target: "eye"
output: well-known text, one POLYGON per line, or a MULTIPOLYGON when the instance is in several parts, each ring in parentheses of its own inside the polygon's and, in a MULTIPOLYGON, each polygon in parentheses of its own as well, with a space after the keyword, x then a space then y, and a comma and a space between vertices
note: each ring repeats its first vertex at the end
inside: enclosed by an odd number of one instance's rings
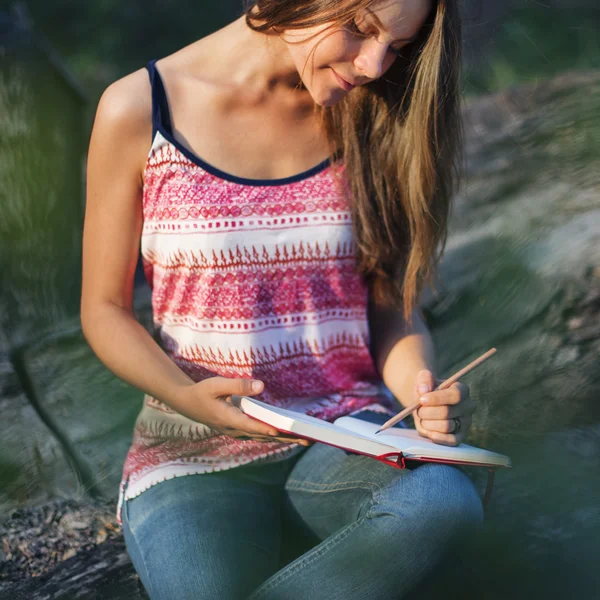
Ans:
MULTIPOLYGON (((370 34, 360 29, 360 28, 354 19, 345 25, 346 30, 352 34, 365 38, 369 37, 370 34)), ((389 46, 387 50, 396 56, 401 56, 404 46, 401 48, 396 48, 389 46)))
POLYGON ((366 35, 359 27, 354 19, 352 20, 346 24, 345 28, 351 33, 362 37, 366 37, 366 35))

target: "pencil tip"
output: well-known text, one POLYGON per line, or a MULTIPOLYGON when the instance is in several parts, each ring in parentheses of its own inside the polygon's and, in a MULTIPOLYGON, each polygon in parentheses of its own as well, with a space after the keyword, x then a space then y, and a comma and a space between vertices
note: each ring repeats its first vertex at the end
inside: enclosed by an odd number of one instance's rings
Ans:
POLYGON ((380 432, 381 430, 382 429, 378 429, 375 433, 376 434, 380 432))

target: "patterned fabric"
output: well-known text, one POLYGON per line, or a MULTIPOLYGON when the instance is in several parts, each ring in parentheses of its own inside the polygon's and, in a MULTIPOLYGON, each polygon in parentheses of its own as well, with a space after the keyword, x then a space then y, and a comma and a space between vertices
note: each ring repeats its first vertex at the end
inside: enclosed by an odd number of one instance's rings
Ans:
MULTIPOLYGON (((344 167, 326 162, 298 176, 279 180, 245 180, 219 171, 193 155, 174 139, 165 124, 168 119, 164 90, 153 60, 148 66, 153 86, 155 132, 143 180, 143 224, 141 251, 145 274, 152 289, 152 307, 158 342, 171 359, 196 382, 212 376, 257 378, 265 383, 264 393, 256 397, 264 402, 330 421, 369 406, 387 412, 390 404, 370 357, 367 316, 367 288, 355 270, 355 252, 349 208, 341 191, 344 167)), ((146 394, 123 470, 117 518, 124 498, 131 499, 155 484, 172 477, 223 470, 254 461, 282 460, 304 449, 298 444, 234 439, 180 415, 159 401, 146 394)))

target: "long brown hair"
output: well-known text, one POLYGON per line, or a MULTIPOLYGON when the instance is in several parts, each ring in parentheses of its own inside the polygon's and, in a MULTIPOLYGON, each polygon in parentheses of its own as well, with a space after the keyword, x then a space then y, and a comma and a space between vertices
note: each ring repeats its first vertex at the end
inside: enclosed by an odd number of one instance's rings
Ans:
MULTIPOLYGON (((369 284, 374 301, 403 309, 405 318, 409 320, 425 284, 432 283, 434 273, 445 248, 451 199, 459 180, 462 162, 463 140, 460 112, 461 27, 456 0, 432 0, 432 10, 416 39, 405 47, 390 69, 379 79, 355 89, 333 107, 322 109, 323 123, 332 146, 334 159, 343 157, 349 190, 355 240, 357 247, 357 269, 369 284)), ((255 31, 300 29, 332 22, 342 26, 350 22, 361 8, 373 4, 373 0, 258 0, 246 9, 246 22, 255 31)))

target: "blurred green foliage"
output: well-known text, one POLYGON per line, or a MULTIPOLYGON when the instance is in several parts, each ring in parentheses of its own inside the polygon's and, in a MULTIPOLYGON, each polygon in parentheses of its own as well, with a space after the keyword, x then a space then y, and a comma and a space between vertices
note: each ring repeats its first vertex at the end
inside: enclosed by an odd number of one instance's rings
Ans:
POLYGON ((242 14, 243 6, 242 0, 170 0, 152 1, 130 0, 123 2, 116 0, 98 0, 90 2, 82 2, 78 0, 27 0, 22 3, 31 19, 33 28, 43 33, 63 58, 72 72, 88 92, 93 105, 107 84, 126 74, 141 68, 151 59, 167 55, 214 31, 242 14))
MULTIPOLYGON (((93 106, 104 88, 112 81, 143 66, 149 59, 167 55, 221 27, 241 14, 244 0, 163 0, 159 2, 102 0, 84 3, 77 0, 26 0, 24 4, 36 29, 44 33, 66 61, 71 70, 88 91, 93 106)), ((476 17, 465 23, 466 50, 465 93, 472 95, 498 90, 511 85, 549 77, 566 70, 584 70, 600 67, 600 45, 598 34, 600 19, 600 4, 595 0, 579 1, 574 8, 563 2, 521 2, 501 18, 491 22, 476 17)), ((467 5, 474 6, 488 0, 466 0, 467 5)))
POLYGON ((81 236, 81 224, 83 219, 82 184, 84 145, 84 130, 82 119, 85 102, 27 33, 2 37, 2 51, 4 60, 0 62, 0 150, 0 204, 3 209, 0 221, 0 307, 0 331, 14 344, 69 315, 77 315, 79 307, 81 236))
POLYGON ((492 43, 479 61, 465 69, 465 92, 471 95, 504 89, 511 85, 549 78, 564 71, 600 69, 600 3, 590 1, 588 6, 573 8, 550 7, 542 3, 526 2, 519 9, 510 11, 508 18, 496 29, 492 43))

